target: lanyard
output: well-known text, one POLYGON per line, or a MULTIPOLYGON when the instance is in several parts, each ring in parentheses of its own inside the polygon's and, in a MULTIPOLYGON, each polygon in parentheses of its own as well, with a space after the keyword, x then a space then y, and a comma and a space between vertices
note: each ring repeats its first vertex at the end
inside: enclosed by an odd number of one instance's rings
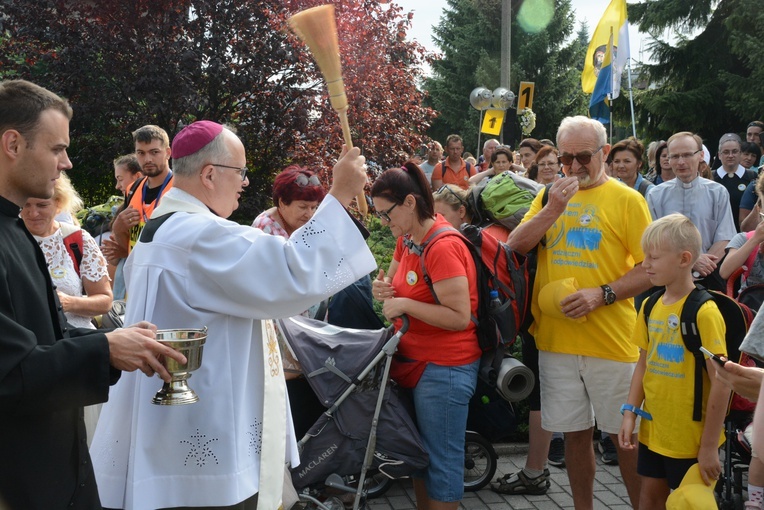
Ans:
MULTIPOLYGON (((141 212, 143 219, 144 223, 148 221, 148 218, 145 211, 145 204, 146 194, 148 187, 149 182, 148 177, 143 186, 142 191, 141 212)), ((164 181, 160 187, 159 191, 156 198, 153 203, 154 207, 158 204, 161 198, 164 189, 172 177, 172 171, 169 171, 164 181)))

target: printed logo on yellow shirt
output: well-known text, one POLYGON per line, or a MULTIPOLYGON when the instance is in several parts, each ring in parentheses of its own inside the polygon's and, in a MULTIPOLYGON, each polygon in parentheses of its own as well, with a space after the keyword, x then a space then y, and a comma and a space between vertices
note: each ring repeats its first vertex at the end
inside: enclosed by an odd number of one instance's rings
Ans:
POLYGON ((669 328, 669 329, 674 330, 679 326, 679 320, 678 316, 674 314, 670 314, 667 319, 667 324, 669 328))
POLYGON ((416 272, 412 270, 413 271, 409 271, 406 275, 406 282, 411 286, 415 285, 416 284, 418 280, 418 276, 416 272))

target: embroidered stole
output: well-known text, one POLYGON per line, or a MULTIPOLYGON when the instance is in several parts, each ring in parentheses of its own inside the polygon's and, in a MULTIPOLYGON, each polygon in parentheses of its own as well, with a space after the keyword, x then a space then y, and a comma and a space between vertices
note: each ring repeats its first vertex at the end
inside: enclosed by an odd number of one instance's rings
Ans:
POLYGON ((284 470, 286 454, 286 389, 281 360, 275 328, 272 320, 261 320, 262 329, 264 370, 263 424, 262 429, 259 483, 258 510, 282 510, 282 492, 284 480, 284 470))

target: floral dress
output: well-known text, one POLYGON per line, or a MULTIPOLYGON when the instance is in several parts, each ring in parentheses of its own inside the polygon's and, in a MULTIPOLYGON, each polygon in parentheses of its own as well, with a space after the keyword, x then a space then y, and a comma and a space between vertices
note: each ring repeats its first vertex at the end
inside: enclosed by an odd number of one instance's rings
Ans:
MULTIPOLYGON (((34 236, 43 252, 46 260, 53 284, 57 289, 69 295, 79 297, 84 295, 82 277, 92 282, 100 281, 104 276, 108 276, 107 263, 95 241, 89 233, 82 229, 83 245, 83 255, 80 267, 81 276, 75 271, 74 263, 66 250, 63 233, 60 228, 51 235, 46 237, 34 236)), ((88 328, 94 328, 92 318, 67 312, 65 314, 68 321, 73 327, 88 328)))

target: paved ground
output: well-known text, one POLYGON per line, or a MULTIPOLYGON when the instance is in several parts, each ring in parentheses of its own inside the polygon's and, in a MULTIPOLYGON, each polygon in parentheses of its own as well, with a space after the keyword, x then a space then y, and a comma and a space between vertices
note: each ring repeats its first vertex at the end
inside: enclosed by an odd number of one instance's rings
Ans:
MULTIPOLYGON (((551 478, 551 487, 545 495, 538 496, 504 495, 493 492, 489 487, 474 493, 466 493, 459 508, 466 510, 556 509, 573 508, 573 503, 566 471, 550 466, 551 478)), ((609 466, 601 463, 597 452, 597 470, 594 488, 594 509, 630 509, 627 495, 617 466, 609 466)), ((369 510, 407 510, 416 509, 411 482, 400 481, 396 483, 384 496, 369 501, 369 510)), ((524 464, 527 445, 509 444, 496 444, 495 448, 499 454, 498 470, 494 478, 521 469, 524 464)))

